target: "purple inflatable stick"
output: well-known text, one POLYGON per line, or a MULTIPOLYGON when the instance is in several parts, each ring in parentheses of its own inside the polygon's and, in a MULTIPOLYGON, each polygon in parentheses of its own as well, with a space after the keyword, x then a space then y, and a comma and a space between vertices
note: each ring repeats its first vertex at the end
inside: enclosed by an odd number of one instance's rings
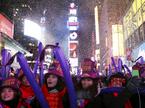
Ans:
POLYGON ((128 65, 123 65, 125 69, 126 69, 130 76, 132 76, 131 71, 127 66, 128 65))
POLYGON ((41 42, 38 44, 38 55, 36 59, 36 63, 35 63, 33 71, 35 76, 36 76, 39 64, 39 58, 42 51, 43 46, 41 42))
POLYGON ((122 63, 122 61, 119 57, 118 62, 118 71, 121 72, 122 72, 123 61, 122 63))
POLYGON ((6 73, 6 66, 8 54, 8 51, 6 49, 2 49, 1 53, 2 57, 2 61, 1 62, 2 66, 2 70, 1 74, 3 79, 5 79, 7 74, 6 73))
POLYGON ((40 103, 42 108, 49 108, 49 107, 45 98, 41 90, 36 81, 34 76, 31 71, 29 66, 25 58, 24 59, 24 55, 20 52, 18 52, 17 57, 19 63, 24 73, 28 80, 31 85, 32 88, 40 103))
POLYGON ((118 72, 118 71, 115 61, 113 57, 111 57, 112 64, 115 68, 115 71, 118 72))
POLYGON ((62 68, 64 77, 65 83, 67 87, 69 96, 70 104, 71 108, 77 108, 77 100, 75 91, 72 80, 70 73, 69 65, 66 58, 65 57, 63 53, 59 47, 57 46, 58 47, 54 48, 54 54, 56 58, 59 62, 62 68))

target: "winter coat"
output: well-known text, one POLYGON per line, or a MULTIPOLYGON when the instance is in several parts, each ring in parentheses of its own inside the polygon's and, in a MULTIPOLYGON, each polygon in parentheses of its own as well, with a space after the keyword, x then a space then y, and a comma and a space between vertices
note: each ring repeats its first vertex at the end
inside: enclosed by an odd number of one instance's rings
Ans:
MULTIPOLYGON (((16 108, 31 108, 31 106, 27 103, 20 101, 18 102, 20 103, 18 103, 16 108)), ((2 103, 1 104, 0 108, 1 108, 2 105, 2 108, 11 108, 11 107, 2 103)), ((15 104, 14 102, 13 104, 15 104)))
POLYGON ((83 108, 89 103, 92 98, 91 94, 89 90, 79 90, 77 93, 77 100, 78 108, 83 108))
POLYGON ((95 99, 88 104, 85 108, 133 108, 130 101, 128 97, 131 95, 129 94, 128 93, 124 88, 119 88, 113 87, 115 88, 111 87, 113 88, 108 88, 101 90, 100 94, 98 96, 97 95, 95 99))
POLYGON ((141 94, 136 93, 132 95, 130 99, 131 103, 133 107, 134 108, 145 108, 145 94, 139 93, 141 94))
POLYGON ((30 103, 30 102, 33 98, 34 97, 34 93, 32 87, 30 86, 21 85, 20 88, 22 94, 21 98, 22 96, 22 100, 23 98, 26 102, 30 103))
POLYGON ((131 103, 133 107, 134 108, 145 108, 145 79, 143 78, 135 77, 133 77, 129 80, 127 88, 131 91, 132 94, 130 98, 131 103))
MULTIPOLYGON (((63 101, 63 97, 65 96, 66 92, 66 88, 62 89, 64 90, 58 91, 56 90, 52 91, 48 91, 47 87, 45 86, 47 85, 43 85, 42 88, 42 92, 43 92, 46 99, 50 107, 51 108, 64 108, 64 104, 65 104, 63 101)), ((69 108, 69 106, 65 107, 68 108, 69 108)), ((66 104, 68 104, 67 102, 66 104)))

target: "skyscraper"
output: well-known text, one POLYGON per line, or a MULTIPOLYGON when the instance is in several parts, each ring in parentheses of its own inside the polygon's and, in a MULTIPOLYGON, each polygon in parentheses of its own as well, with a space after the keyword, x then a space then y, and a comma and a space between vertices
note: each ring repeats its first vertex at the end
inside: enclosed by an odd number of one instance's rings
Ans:
MULTIPOLYGON (((113 32, 114 28, 113 30, 114 25, 122 25, 122 17, 129 2, 128 0, 104 0, 102 8, 100 13, 99 24, 100 22, 99 26, 100 30, 100 44, 101 42, 100 46, 101 62, 101 70, 104 70, 106 66, 109 66, 107 65, 111 64, 111 59, 110 59, 113 55, 114 57, 113 53, 114 49, 113 51, 113 32)), ((117 55, 118 57, 121 55, 117 55)), ((116 45, 119 44, 118 42, 116 45)), ((123 35, 123 30, 122 33, 123 35)), ((122 42, 121 44, 123 44, 122 42)))

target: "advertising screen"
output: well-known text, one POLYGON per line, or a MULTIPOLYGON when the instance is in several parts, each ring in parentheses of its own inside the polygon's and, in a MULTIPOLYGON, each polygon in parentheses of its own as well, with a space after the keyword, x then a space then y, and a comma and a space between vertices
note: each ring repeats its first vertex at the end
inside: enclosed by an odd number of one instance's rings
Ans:
POLYGON ((40 36, 42 35, 41 31, 41 27, 36 23, 30 20, 26 19, 25 18, 24 25, 24 35, 36 38, 36 39, 41 40, 42 37, 40 36))
POLYGON ((14 24, 11 23, 5 16, 0 13, 0 32, 4 33, 5 34, 11 38, 13 38, 14 28, 14 24))

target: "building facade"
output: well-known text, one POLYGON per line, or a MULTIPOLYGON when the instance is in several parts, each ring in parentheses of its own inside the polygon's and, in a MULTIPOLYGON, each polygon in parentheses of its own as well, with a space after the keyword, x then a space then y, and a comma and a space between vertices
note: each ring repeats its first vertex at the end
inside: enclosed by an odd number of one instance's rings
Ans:
POLYGON ((97 0, 92 0, 88 2, 87 0, 79 0, 78 15, 78 19, 80 24, 79 25, 79 63, 84 62, 82 61, 86 58, 90 58, 90 59, 95 57, 95 49, 96 45, 94 44, 96 44, 95 33, 95 22, 94 24, 95 20, 94 10, 96 3, 97 5, 97 0))
POLYGON ((105 69, 109 67, 109 64, 111 64, 111 57, 114 57, 115 59, 116 60, 121 57, 121 58, 123 57, 124 59, 124 44, 123 29, 122 16, 123 16, 128 4, 131 2, 128 0, 104 0, 100 14, 99 20, 99 24, 100 42, 100 46, 99 44, 100 52, 100 69, 101 71, 105 71, 105 69))
POLYGON ((132 61, 136 60, 137 58, 141 56, 145 58, 145 0, 135 0, 133 1, 132 1, 126 10, 126 11, 123 17, 124 34, 124 38, 126 53, 126 58, 128 66, 133 66, 132 61))

